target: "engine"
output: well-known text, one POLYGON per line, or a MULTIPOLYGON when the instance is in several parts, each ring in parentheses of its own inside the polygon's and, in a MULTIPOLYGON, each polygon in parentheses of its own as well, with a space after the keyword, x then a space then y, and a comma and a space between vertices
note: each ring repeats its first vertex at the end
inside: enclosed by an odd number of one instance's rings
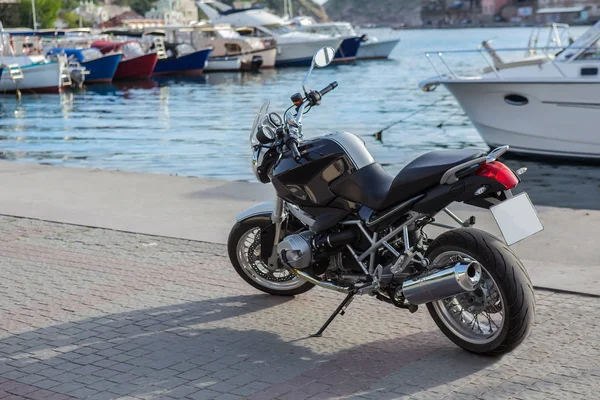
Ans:
POLYGON ((296 269, 301 269, 309 267, 316 259, 329 254, 328 250, 339 248, 347 244, 351 244, 357 240, 357 234, 352 230, 345 230, 340 232, 317 235, 310 231, 306 231, 298 234, 289 235, 280 242, 277 247, 277 251, 280 256, 284 253, 286 262, 292 267, 296 269))

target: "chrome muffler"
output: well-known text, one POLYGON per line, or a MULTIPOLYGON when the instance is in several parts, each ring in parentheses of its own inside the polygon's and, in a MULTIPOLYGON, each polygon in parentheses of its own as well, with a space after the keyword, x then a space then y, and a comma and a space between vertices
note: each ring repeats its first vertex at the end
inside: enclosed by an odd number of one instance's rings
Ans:
POLYGON ((475 290, 481 278, 481 267, 478 262, 469 260, 464 260, 451 267, 435 271, 422 275, 417 278, 405 281, 402 286, 402 292, 407 301, 413 304, 423 304, 475 290))

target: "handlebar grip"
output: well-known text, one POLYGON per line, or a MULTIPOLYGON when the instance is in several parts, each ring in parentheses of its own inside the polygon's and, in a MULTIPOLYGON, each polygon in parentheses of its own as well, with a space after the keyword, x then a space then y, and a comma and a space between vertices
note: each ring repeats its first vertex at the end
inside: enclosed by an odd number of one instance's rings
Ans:
POLYGON ((329 92, 335 89, 338 85, 339 84, 335 81, 320 91, 319 92, 321 96, 323 96, 329 92))
POLYGON ((301 158, 301 155, 298 149, 296 140, 294 139, 290 139, 289 141, 288 139, 287 145, 290 149, 291 150, 293 155, 296 162, 299 162, 301 158))

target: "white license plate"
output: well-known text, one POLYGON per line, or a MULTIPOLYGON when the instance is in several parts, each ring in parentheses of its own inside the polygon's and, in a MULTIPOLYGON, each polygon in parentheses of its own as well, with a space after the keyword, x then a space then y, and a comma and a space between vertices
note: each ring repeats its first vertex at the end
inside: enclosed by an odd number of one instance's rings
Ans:
POLYGON ((509 246, 518 242, 544 229, 540 219, 528 195, 524 192, 490 208, 495 219, 506 242, 509 246))

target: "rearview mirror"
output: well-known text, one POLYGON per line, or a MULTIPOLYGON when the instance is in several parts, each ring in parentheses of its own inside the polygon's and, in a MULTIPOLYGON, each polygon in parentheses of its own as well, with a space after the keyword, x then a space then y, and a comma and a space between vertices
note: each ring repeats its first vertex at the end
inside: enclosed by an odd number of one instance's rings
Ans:
POLYGON ((335 56, 335 50, 331 47, 323 47, 314 54, 313 61, 313 65, 320 68, 328 66, 331 63, 335 56))

